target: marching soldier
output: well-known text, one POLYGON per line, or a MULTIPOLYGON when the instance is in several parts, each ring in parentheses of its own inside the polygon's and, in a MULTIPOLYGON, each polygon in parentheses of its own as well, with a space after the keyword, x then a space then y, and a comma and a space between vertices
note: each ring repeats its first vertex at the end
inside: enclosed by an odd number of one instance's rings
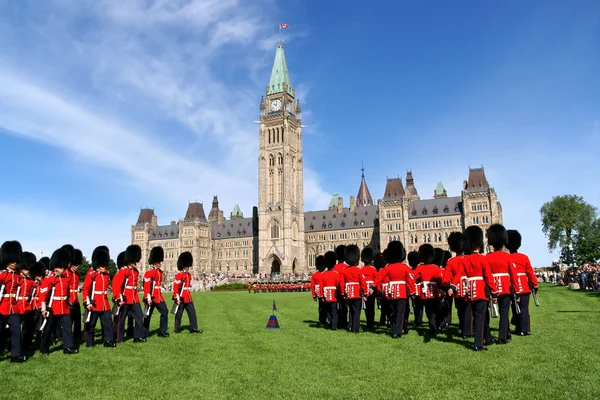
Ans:
POLYGON ((435 257, 435 249, 429 244, 423 244, 418 248, 418 253, 421 264, 415 269, 414 274, 415 279, 419 288, 418 292, 428 320, 430 331, 434 335, 438 333, 441 320, 439 305, 440 289, 442 281, 443 271, 437 265, 433 264, 435 257))
POLYGON ((10 331, 11 349, 11 362, 16 363, 21 363, 26 361, 27 357, 21 354, 21 336, 20 327, 21 319, 17 302, 19 295, 21 277, 17 271, 17 264, 21 262, 23 253, 22 248, 20 243, 16 241, 7 241, 2 244, 0 251, 0 268, 5 270, 0 272, 0 330, 3 330, 7 323, 10 331))
POLYGON ((521 314, 517 316, 516 334, 523 336, 530 336, 530 325, 529 300, 532 289, 536 294, 538 290, 538 281, 532 267, 528 256, 517 251, 521 246, 521 236, 519 232, 515 230, 507 230, 508 239, 507 248, 510 252, 510 262, 512 263, 516 273, 513 280, 513 285, 517 295, 517 302, 519 303, 521 314))
MULTIPOLYGON (((412 299, 413 302, 414 324, 416 328, 422 324, 423 314, 423 306, 419 294, 412 299)), ((407 260, 408 264, 413 272, 412 273, 414 279, 414 271, 420 263, 419 256, 417 251, 410 251, 407 256, 407 260)), ((407 302, 411 300, 407 299, 407 302)))
POLYGON ((34 280, 31 276, 31 272, 35 268, 36 258, 34 254, 29 252, 23 252, 23 261, 17 265, 17 271, 20 273, 21 279, 17 301, 18 312, 21 316, 22 331, 21 334, 21 345, 23 352, 30 350, 35 329, 35 314, 32 299, 35 294, 34 289, 36 285, 34 280))
MULTIPOLYGON (((338 310, 337 314, 338 320, 338 328, 343 329, 348 329, 348 305, 342 293, 338 298, 338 310)), ((340 245, 336 247, 335 252, 337 260, 337 264, 334 266, 334 270, 338 273, 341 279, 343 271, 347 266, 344 256, 345 256, 345 245, 340 245)), ((343 288, 340 289, 343 291, 343 288)))
POLYGON ((143 319, 142 311, 140 306, 137 286, 139 277, 139 272, 135 266, 141 261, 141 248, 137 245, 129 245, 125 251, 123 273, 117 273, 113 280, 113 294, 117 303, 121 308, 119 312, 117 341, 121 343, 124 339, 125 323, 126 316, 130 316, 135 320, 134 335, 134 343, 147 342, 144 336, 143 319))
POLYGON ((40 349, 41 354, 48 355, 50 346, 52 333, 55 332, 58 326, 62 327, 63 350, 64 354, 75 354, 79 351, 74 347, 74 343, 72 333, 72 324, 69 303, 70 278, 66 277, 64 273, 68 267, 72 260, 72 256, 66 248, 60 248, 53 253, 50 262, 50 267, 53 271, 53 275, 42 281, 40 289, 41 313, 43 318, 47 318, 46 328, 43 333, 40 349))
POLYGON ((110 261, 110 256, 108 252, 104 250, 104 246, 94 249, 92 256, 92 273, 88 272, 84 280, 82 293, 84 300, 84 306, 91 315, 87 324, 86 341, 86 347, 94 347, 94 337, 95 329, 98 319, 100 319, 104 347, 116 347, 116 343, 113 340, 113 333, 110 309, 110 305, 108 299, 108 288, 110 281, 108 270, 108 266, 110 261))
POLYGON ((80 277, 78 271, 78 266, 82 263, 83 257, 81 250, 75 248, 72 252, 73 256, 68 268, 65 272, 65 276, 69 279, 69 301, 71 318, 73 325, 73 336, 75 340, 83 340, 82 331, 82 327, 81 323, 82 319, 81 310, 79 300, 79 293, 80 277))
POLYGON ((161 264, 164 260, 164 251, 162 247, 158 246, 151 249, 149 257, 149 263, 152 267, 145 272, 144 277, 144 301, 148 309, 144 316, 144 336, 149 337, 150 321, 155 308, 159 311, 160 315, 159 337, 168 337, 168 311, 162 293, 163 272, 161 268, 161 264))
POLYGON ((347 264, 340 277, 340 287, 343 292, 343 296, 347 303, 349 314, 349 321, 348 330, 355 333, 359 333, 360 329, 360 317, 362 301, 362 297, 360 291, 360 282, 361 270, 358 266, 360 259, 360 248, 356 245, 352 244, 345 247, 344 252, 344 259, 347 264))
POLYGON ((444 287, 449 288, 452 282, 456 282, 456 290, 452 290, 459 321, 459 329, 463 338, 470 337, 473 335, 472 328, 473 328, 470 305, 466 301, 466 292, 467 288, 466 281, 466 276, 464 276, 461 261, 463 257, 463 236, 461 232, 452 232, 449 236, 447 241, 451 251, 455 253, 455 256, 449 259, 444 270, 443 283, 444 287))
POLYGON ((336 253, 329 251, 324 254, 325 267, 328 269, 321 274, 322 293, 324 304, 325 302, 327 313, 327 318, 329 322, 331 330, 336 330, 338 326, 337 310, 338 300, 338 295, 340 293, 340 274, 334 270, 336 263, 336 253))
POLYGON ((194 306, 190 290, 191 275, 188 271, 193 264, 193 255, 189 252, 182 252, 178 258, 177 267, 180 272, 175 277, 173 288, 173 294, 174 300, 178 305, 175 317, 175 322, 174 329, 175 333, 181 333, 181 322, 184 309, 187 313, 190 324, 190 333, 201 333, 204 331, 198 328, 196 312, 194 306))
POLYGON ((37 262, 29 273, 33 277, 34 281, 32 285, 31 302, 34 314, 34 335, 39 343, 41 339, 41 334, 36 328, 41 318, 41 312, 40 289, 42 280, 46 277, 46 269, 45 265, 41 262, 37 262))
POLYGON ((318 319, 321 324, 326 325, 326 313, 325 306, 322 299, 322 288, 321 275, 325 269, 324 257, 320 255, 315 259, 315 263, 317 271, 312 274, 310 284, 313 300, 318 302, 318 319))
POLYGON ((365 299, 365 310, 366 326, 367 330, 371 330, 374 328, 375 308, 375 293, 370 293, 369 289, 374 286, 377 275, 377 270, 371 265, 374 260, 374 253, 372 248, 366 246, 361 253, 361 260, 363 263, 361 270, 360 280, 362 293, 365 299))

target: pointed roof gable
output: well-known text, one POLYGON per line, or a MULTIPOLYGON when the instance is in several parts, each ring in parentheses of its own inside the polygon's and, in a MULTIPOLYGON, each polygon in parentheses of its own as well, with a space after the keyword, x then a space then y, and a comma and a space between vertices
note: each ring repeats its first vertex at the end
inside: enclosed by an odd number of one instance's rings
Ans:
POLYGON ((217 218, 219 213, 219 204, 218 197, 215 195, 213 198, 211 211, 209 213, 209 218, 213 218, 211 217, 217 218))
POLYGON ((444 187, 441 181, 438 181, 436 188, 434 191, 434 198, 442 198, 447 196, 447 192, 444 187))
POLYGON ((287 85, 286 89, 289 95, 293 96, 294 95, 289 75, 284 52, 284 46, 282 41, 277 46, 275 58, 273 65, 269 86, 267 93, 269 95, 283 92, 283 82, 287 85))
POLYGON ((416 188, 414 185, 414 180, 413 178, 412 171, 408 171, 406 177, 406 183, 405 194, 408 195, 413 195, 418 196, 418 193, 416 188))
POLYGON ((137 225, 142 225, 146 223, 151 224, 154 216, 155 216, 154 211, 153 209, 146 208, 141 210, 137 221, 137 225))
POLYGON ((189 203, 188 208, 184 221, 189 222, 193 221, 197 219, 201 222, 207 223, 208 222, 203 208, 203 204, 198 202, 189 203))
POLYGON ((238 204, 235 204, 234 208, 231 213, 230 216, 231 219, 239 219, 243 218, 243 214, 238 204))
POLYGON ((399 199, 403 197, 405 193, 402 183, 401 178, 395 178, 387 179, 386 187, 385 190, 383 200, 392 200, 399 199))
POLYGON ((338 200, 339 196, 338 193, 334 193, 332 196, 331 200, 329 204, 329 209, 336 209, 338 206, 338 200))
POLYGON ((356 199, 356 206, 359 207, 369 206, 373 205, 373 200, 365 180, 364 169, 362 167, 362 177, 361 182, 356 199))
POLYGON ((474 169, 469 168, 469 174, 466 190, 471 192, 484 191, 489 190, 489 184, 486 178, 483 166, 480 168, 472 168, 474 169))

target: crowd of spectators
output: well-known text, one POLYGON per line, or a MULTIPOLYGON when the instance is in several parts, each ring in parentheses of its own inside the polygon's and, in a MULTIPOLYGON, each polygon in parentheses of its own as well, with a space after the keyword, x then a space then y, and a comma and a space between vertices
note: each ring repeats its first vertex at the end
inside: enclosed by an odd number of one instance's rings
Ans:
POLYGON ((600 291, 600 265, 594 264, 584 264, 577 267, 571 267, 565 270, 557 272, 556 270, 544 271, 536 272, 536 277, 543 282, 547 282, 559 285, 569 286, 573 289, 580 289, 585 290, 600 291))

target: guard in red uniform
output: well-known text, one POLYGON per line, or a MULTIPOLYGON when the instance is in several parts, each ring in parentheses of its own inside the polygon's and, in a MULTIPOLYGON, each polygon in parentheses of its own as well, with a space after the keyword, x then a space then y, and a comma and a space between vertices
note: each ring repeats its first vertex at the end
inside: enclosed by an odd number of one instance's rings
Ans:
POLYGON ((117 273, 113 280, 113 294, 117 303, 121 308, 119 312, 117 341, 121 343, 124 339, 125 323, 125 316, 131 316, 135 322, 134 333, 134 343, 147 342, 144 336, 143 317, 139 299, 138 288, 139 272, 136 266, 141 261, 141 248, 137 245, 129 245, 125 251, 124 260, 125 267, 122 268, 123 272, 122 274, 117 273))
POLYGON ((175 324, 174 329, 175 333, 181 333, 181 322, 184 309, 187 313, 190 324, 190 333, 203 333, 203 330, 198 328, 196 312, 190 290, 191 275, 188 271, 193 264, 193 255, 189 252, 182 252, 178 258, 177 267, 180 272, 175 277, 173 288, 173 299, 178 305, 177 311, 175 317, 175 324))
POLYGON ((459 320, 459 330, 463 338, 469 337, 473 336, 470 303, 467 310, 466 293, 466 278, 461 263, 463 256, 463 236, 461 232, 452 232, 448 238, 448 244, 451 251, 456 255, 448 260, 445 268, 442 283, 444 287, 449 288, 452 283, 456 281, 456 290, 452 291, 454 299, 455 308, 456 308, 459 320))
POLYGON ((499 320, 498 344, 506 344, 509 338, 509 313, 511 300, 511 294, 514 293, 511 282, 516 280, 516 270, 510 261, 510 254, 504 251, 504 247, 508 240, 507 230, 501 224, 493 224, 487 230, 487 234, 488 244, 492 246, 494 251, 486 255, 498 292, 499 320))
MULTIPOLYGON (((338 311, 337 309, 338 327, 340 329, 348 329, 348 305, 342 293, 341 292, 338 298, 338 311)), ((336 265, 334 266, 334 270, 338 273, 341 279, 343 271, 347 266, 345 259, 345 245, 338 245, 335 250, 337 261, 336 265)))
POLYGON ((317 271, 312 274, 310 286, 312 294, 313 300, 318 302, 318 320, 321 324, 326 325, 327 321, 327 316, 326 309, 325 305, 323 301, 321 275, 325 270, 325 266, 324 257, 321 255, 316 257, 315 264, 317 271))
MULTIPOLYGON (((416 296, 416 289, 413 276, 409 267, 402 262, 406 259, 406 251, 402 243, 398 241, 393 241, 388 244, 385 254, 388 263, 380 272, 375 282, 375 287, 380 287, 384 282, 388 282, 387 295, 392 313, 391 323, 392 331, 392 337, 395 339, 400 338, 403 332, 407 332, 405 329, 405 317, 406 303, 408 296, 416 296)), ((373 292, 373 287, 370 291, 373 292)))
POLYGON ((30 276, 32 276, 34 280, 32 285, 31 298, 31 304, 34 311, 34 334, 38 343, 41 339, 41 335, 39 330, 35 329, 38 325, 40 321, 41 317, 41 305, 39 293, 42 279, 46 276, 46 269, 45 265, 41 262, 36 262, 31 271, 30 272, 30 276))
POLYGON ((30 350, 35 329, 35 317, 32 299, 34 292, 35 281, 31 276, 31 272, 36 263, 36 257, 33 253, 27 252, 23 252, 23 257, 22 262, 17 265, 17 271, 20 273, 21 279, 19 290, 19 295, 17 299, 18 312, 21 316, 21 323, 22 327, 21 336, 21 346, 24 353, 30 350))
POLYGON ((360 280, 362 293, 364 301, 366 324, 366 330, 370 330, 374 329, 375 309, 375 300, 376 294, 368 289, 375 286, 375 282, 377 275, 377 270, 372 265, 374 258, 373 248, 367 247, 361 251, 361 259, 362 263, 360 280))
MULTIPOLYGON (((488 288, 494 302, 497 302, 497 290, 488 261, 485 256, 479 254, 483 247, 483 231, 477 226, 469 226, 464 233, 464 250, 466 255, 463 258, 461 264, 466 277, 467 291, 467 301, 470 302, 475 321, 475 329, 474 350, 479 351, 484 350, 484 344, 491 344, 493 341, 489 332, 489 323, 487 329, 485 324, 489 298, 486 293, 488 288)), ((463 274, 459 273, 452 284, 452 290, 455 291, 461 275, 463 274)))
POLYGON ((442 282, 443 272, 437 265, 433 264, 435 257, 435 249, 429 244, 423 244, 418 248, 418 253, 421 264, 415 269, 414 274, 418 289, 418 294, 425 309, 425 313, 428 319, 430 331, 434 335, 438 333, 440 324, 442 317, 439 308, 440 290, 442 282))
MULTIPOLYGON (((422 324, 423 316, 423 306, 421 300, 417 292, 417 296, 411 299, 407 299, 408 302, 412 300, 413 304, 414 322, 414 326, 417 327, 422 324)), ((420 263, 419 256, 417 251, 412 251, 407 254, 407 262, 411 269, 413 277, 414 279, 414 271, 420 263)), ((417 291, 418 293, 418 286, 417 291)))
POLYGON ((57 325, 61 327, 63 343, 63 352, 66 354, 75 354, 79 351, 74 347, 74 343, 72 333, 72 324, 69 303, 70 278, 66 277, 64 273, 68 267, 72 260, 72 256, 67 249, 61 248, 54 252, 50 260, 50 267, 53 271, 53 275, 42 281, 40 289, 41 313, 43 318, 47 318, 46 328, 43 333, 40 349, 41 354, 48 355, 50 347, 52 332, 55 332, 57 325))
POLYGON ((321 274, 322 294, 326 308, 327 318, 331 330, 336 330, 338 326, 337 313, 338 301, 338 297, 341 297, 340 284, 340 274, 334 270, 336 263, 336 253, 329 251, 324 254, 324 262, 327 270, 321 274))
POLYGON ((68 268, 64 274, 69 280, 69 301, 71 318, 73 326, 73 336, 75 341, 83 340, 82 331, 82 326, 81 322, 82 320, 81 309, 79 301, 79 293, 80 277, 77 269, 83 260, 83 255, 80 249, 73 249, 73 256, 68 268))
POLYGON ((149 263, 152 267, 145 272, 144 277, 144 301, 148 309, 144 317, 144 331, 145 337, 149 337, 150 320, 155 309, 159 310, 160 316, 159 330, 158 337, 168 337, 168 312, 162 292, 163 272, 161 268, 161 264, 164 260, 164 251, 162 247, 158 246, 151 249, 149 257, 149 263))
POLYGON ((27 357, 21 354, 21 336, 20 327, 21 319, 17 302, 20 292, 21 277, 17 271, 17 264, 21 262, 23 254, 21 244, 16 241, 7 241, 2 244, 0 252, 0 268, 5 270, 0 272, 0 330, 3 330, 7 323, 10 331, 11 349, 11 362, 20 363, 26 361, 27 357))
POLYGON ((345 247, 344 254, 344 259, 348 266, 344 268, 340 278, 340 287, 343 291, 343 295, 348 306, 349 318, 348 330, 355 333, 359 333, 360 329, 360 317, 362 302, 362 297, 360 283, 361 270, 358 266, 360 259, 360 248, 356 245, 352 244, 345 247))
POLYGON ((104 347, 116 347, 116 343, 113 339, 113 333, 110 309, 110 304, 108 298, 108 288, 110 281, 108 270, 108 266, 110 261, 110 254, 102 248, 96 248, 92 254, 92 263, 93 273, 88 273, 84 281, 82 293, 84 300, 84 306, 90 314, 89 322, 86 325, 87 330, 86 335, 86 347, 94 347, 95 343, 94 339, 95 329, 98 319, 100 319, 104 347))
POLYGON ((531 331, 530 324, 529 302, 532 289, 536 294, 538 290, 538 281, 532 267, 528 256, 517 251, 521 246, 521 236, 519 232, 515 230, 507 230, 508 242, 506 246, 510 252, 510 262, 512 263, 515 273, 512 282, 517 295, 517 302, 519 303, 521 314, 517 316, 516 333, 521 336, 529 336, 531 331))

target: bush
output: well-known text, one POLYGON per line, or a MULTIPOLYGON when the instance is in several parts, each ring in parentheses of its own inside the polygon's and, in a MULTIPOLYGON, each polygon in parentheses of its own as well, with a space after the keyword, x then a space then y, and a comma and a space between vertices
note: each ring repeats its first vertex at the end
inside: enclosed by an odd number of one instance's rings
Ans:
POLYGON ((230 291, 247 290, 247 284, 241 283, 232 283, 230 284, 226 284, 213 286, 212 290, 215 291, 230 291))

